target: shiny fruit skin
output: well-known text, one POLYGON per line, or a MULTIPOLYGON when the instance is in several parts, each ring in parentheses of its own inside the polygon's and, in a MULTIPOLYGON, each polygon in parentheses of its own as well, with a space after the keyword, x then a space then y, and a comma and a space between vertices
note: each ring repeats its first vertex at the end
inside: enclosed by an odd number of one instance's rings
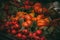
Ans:
POLYGON ((39 8, 37 13, 40 14, 44 13, 43 12, 43 9, 41 8, 39 8))
POLYGON ((12 34, 16 34, 16 30, 14 29, 12 29, 11 32, 12 34))
POLYGON ((18 38, 21 38, 23 36, 21 35, 23 34, 20 33, 16 34, 17 39, 18 38))
POLYGON ((26 40, 26 36, 24 35, 22 35, 22 40, 26 40))
POLYGON ((34 17, 33 16, 32 21, 37 21, 37 19, 38 18, 34 17))
POLYGON ((28 14, 26 15, 25 16, 26 21, 27 20, 31 20, 32 18, 32 16, 28 14))
POLYGON ((42 20, 37 21, 37 26, 42 27, 43 26, 47 26, 48 24, 44 19, 42 20))
POLYGON ((41 40, 46 40, 44 36, 43 37, 42 35, 41 40))
POLYGON ((28 33, 28 31, 29 30, 25 29, 21 31, 24 33, 28 33))
POLYGON ((44 15, 42 14, 37 16, 37 20, 40 20, 44 18, 44 15))
POLYGON ((32 6, 26 5, 23 7, 27 10, 29 10, 31 7, 32 6))
POLYGON ((25 21, 27 22, 29 26, 32 24, 32 21, 30 20, 25 21))
POLYGON ((35 6, 40 7, 41 7, 41 3, 37 2, 38 3, 35 3, 33 7, 37 7, 35 6))
POLYGON ((33 38, 35 38, 37 34, 35 33, 33 33, 33 38))
POLYGON ((23 27, 27 27, 28 29, 29 26, 27 22, 23 22, 22 25, 23 27))
POLYGON ((31 36, 33 35, 30 31, 29 36, 29 37, 33 37, 31 36))
POLYGON ((42 30, 38 30, 35 32, 39 35, 42 34, 42 30))
POLYGON ((34 10, 37 14, 38 12, 39 7, 35 7, 34 10))
POLYGON ((44 20, 45 20, 49 23, 50 22, 49 18, 45 18, 44 20))

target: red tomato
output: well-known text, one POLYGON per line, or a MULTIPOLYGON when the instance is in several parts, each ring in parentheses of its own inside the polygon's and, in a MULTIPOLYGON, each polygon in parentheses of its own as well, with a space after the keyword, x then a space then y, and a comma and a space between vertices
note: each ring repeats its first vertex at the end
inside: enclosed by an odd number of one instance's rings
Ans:
POLYGON ((34 9, 36 6, 41 7, 41 3, 38 2, 34 4, 34 9))
POLYGON ((26 1, 22 3, 25 5, 29 5, 29 1, 26 1))
POLYGON ((11 31, 12 34, 16 34, 16 30, 14 29, 12 30, 11 31))
POLYGON ((28 31, 29 30, 25 29, 21 31, 24 33, 28 33, 28 31))
POLYGON ((45 37, 41 37, 41 40, 46 40, 45 37))
POLYGON ((31 36, 33 35, 30 31, 29 36, 29 37, 33 37, 31 36))
POLYGON ((37 34, 35 33, 33 33, 33 38, 35 38, 37 34))
POLYGON ((12 24, 17 24, 17 22, 12 21, 12 24))
POLYGON ((32 7, 28 5, 24 5, 25 9, 27 10, 31 8, 32 7))
POLYGON ((21 38, 23 36, 21 35, 23 34, 20 33, 16 34, 17 39, 18 38, 21 38))
POLYGON ((42 34, 42 30, 38 30, 35 32, 39 35, 42 34))
POLYGON ((43 8, 43 12, 48 13, 48 9, 47 8, 43 8))
POLYGON ((41 39, 37 36, 33 39, 38 40, 39 40, 41 39))
POLYGON ((26 36, 24 35, 22 35, 22 40, 25 40, 26 38, 26 36))
POLYGON ((30 5, 33 5, 33 2, 30 2, 30 5))

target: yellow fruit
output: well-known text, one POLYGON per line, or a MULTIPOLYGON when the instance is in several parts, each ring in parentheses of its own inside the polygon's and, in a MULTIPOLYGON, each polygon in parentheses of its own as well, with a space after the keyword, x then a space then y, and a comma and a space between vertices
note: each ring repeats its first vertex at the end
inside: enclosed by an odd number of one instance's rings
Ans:
POLYGON ((34 17, 34 14, 36 13, 30 13, 31 16, 34 17))

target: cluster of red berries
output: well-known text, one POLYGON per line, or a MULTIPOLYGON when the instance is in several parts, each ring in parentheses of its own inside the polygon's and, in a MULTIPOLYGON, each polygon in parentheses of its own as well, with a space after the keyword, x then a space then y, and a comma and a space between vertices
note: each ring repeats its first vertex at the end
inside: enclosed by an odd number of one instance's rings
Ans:
POLYGON ((35 30, 37 31, 33 33, 28 31, 27 29, 21 30, 23 31, 18 30, 18 31, 14 29, 9 31, 12 35, 13 35, 19 39, 26 40, 45 40, 45 38, 46 37, 42 36, 43 31, 42 33, 42 30, 35 30))

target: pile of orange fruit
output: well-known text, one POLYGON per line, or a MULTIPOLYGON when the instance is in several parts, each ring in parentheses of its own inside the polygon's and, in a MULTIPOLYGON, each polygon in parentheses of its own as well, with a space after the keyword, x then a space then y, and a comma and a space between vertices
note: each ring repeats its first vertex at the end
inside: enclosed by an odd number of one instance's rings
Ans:
MULTIPOLYGON (((31 39, 38 40, 45 40, 45 37, 40 35, 44 33, 43 32, 42 29, 44 28, 36 30, 36 32, 30 32, 29 27, 30 29, 33 23, 33 21, 35 21, 38 28, 45 27, 45 26, 49 26, 50 21, 49 17, 45 16, 44 13, 48 13, 48 9, 44 7, 42 9, 42 4, 38 2, 37 2, 33 4, 33 2, 29 2, 28 0, 22 3, 25 4, 20 8, 22 8, 26 9, 28 12, 28 9, 32 8, 31 12, 29 13, 22 11, 18 11, 15 16, 11 16, 10 19, 10 21, 6 22, 5 26, 6 26, 8 34, 9 33, 10 33, 18 38, 24 40, 28 40, 26 39, 30 40, 28 39, 33 40, 31 39), (20 20, 23 19, 24 21, 20 24, 17 22, 20 20), (26 28, 26 29, 25 30, 25 28, 26 28)), ((34 29, 33 28, 33 30, 34 30, 34 29)))

